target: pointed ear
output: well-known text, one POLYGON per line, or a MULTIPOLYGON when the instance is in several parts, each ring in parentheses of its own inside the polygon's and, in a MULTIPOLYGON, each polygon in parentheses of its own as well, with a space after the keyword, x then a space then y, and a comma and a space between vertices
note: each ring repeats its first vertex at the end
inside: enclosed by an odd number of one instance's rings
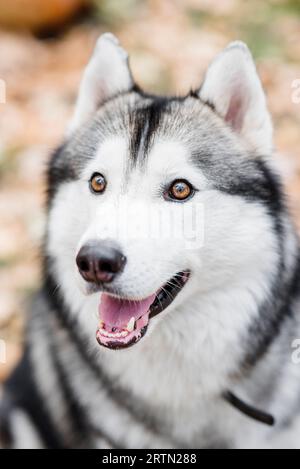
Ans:
POLYGON ((233 42, 222 52, 217 56, 208 69, 203 85, 199 91, 199 95, 201 99, 213 105, 216 110, 233 129, 243 137, 252 145, 254 149, 262 153, 269 154, 272 152, 272 125, 270 115, 267 109, 265 95, 250 52, 247 46, 241 42, 233 42))
POLYGON ((120 47, 118 40, 110 33, 101 35, 97 42, 91 58, 87 66, 84 71, 80 86, 75 110, 68 130, 69 134, 81 125, 96 111, 103 102, 120 92, 129 91, 133 86, 133 81, 128 62, 128 55, 124 49, 120 47))

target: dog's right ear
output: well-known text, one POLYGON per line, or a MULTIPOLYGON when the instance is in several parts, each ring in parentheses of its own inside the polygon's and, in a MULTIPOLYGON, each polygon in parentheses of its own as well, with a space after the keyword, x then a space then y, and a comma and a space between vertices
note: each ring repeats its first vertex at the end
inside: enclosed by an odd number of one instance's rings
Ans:
POLYGON ((97 42, 91 58, 85 70, 81 81, 75 110, 68 129, 68 133, 72 132, 86 121, 101 105, 105 101, 121 92, 129 91, 133 86, 133 81, 128 62, 128 53, 120 46, 116 37, 109 33, 101 35, 97 42))

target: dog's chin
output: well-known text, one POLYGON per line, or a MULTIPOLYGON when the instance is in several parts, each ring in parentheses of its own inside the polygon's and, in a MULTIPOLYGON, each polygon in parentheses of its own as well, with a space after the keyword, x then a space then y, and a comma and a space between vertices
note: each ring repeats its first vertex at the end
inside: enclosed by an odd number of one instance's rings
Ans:
POLYGON ((156 292, 146 298, 139 300, 121 297, 109 293, 103 292, 99 306, 99 326, 96 333, 97 340, 100 345, 110 349, 116 350, 130 347, 137 343, 145 336, 151 319, 167 309, 178 295, 189 279, 190 275, 190 271, 186 270, 177 273, 156 292))

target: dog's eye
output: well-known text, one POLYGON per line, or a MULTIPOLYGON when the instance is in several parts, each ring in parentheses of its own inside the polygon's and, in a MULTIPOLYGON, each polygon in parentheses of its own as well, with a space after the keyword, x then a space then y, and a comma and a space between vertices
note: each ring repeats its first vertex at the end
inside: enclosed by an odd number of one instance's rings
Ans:
POLYGON ((183 180, 175 180, 171 185, 168 191, 168 198, 175 200, 182 201, 188 199, 194 192, 193 188, 187 181, 183 180))
POLYGON ((104 176, 102 174, 98 173, 94 173, 91 178, 90 181, 90 188, 92 192, 97 193, 103 193, 106 187, 106 180, 104 176))

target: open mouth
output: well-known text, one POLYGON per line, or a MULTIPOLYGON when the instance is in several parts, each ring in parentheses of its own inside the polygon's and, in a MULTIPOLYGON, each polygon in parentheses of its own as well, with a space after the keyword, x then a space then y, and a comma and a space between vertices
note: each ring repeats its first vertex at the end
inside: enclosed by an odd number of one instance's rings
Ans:
POLYGON ((170 305, 189 279, 190 271, 182 271, 173 276, 159 291, 142 300, 131 300, 112 296, 106 293, 102 293, 101 300, 99 307, 99 315, 100 321, 96 336, 98 343, 103 346, 112 349, 126 348, 138 342, 146 334, 150 319, 163 311, 170 305))

